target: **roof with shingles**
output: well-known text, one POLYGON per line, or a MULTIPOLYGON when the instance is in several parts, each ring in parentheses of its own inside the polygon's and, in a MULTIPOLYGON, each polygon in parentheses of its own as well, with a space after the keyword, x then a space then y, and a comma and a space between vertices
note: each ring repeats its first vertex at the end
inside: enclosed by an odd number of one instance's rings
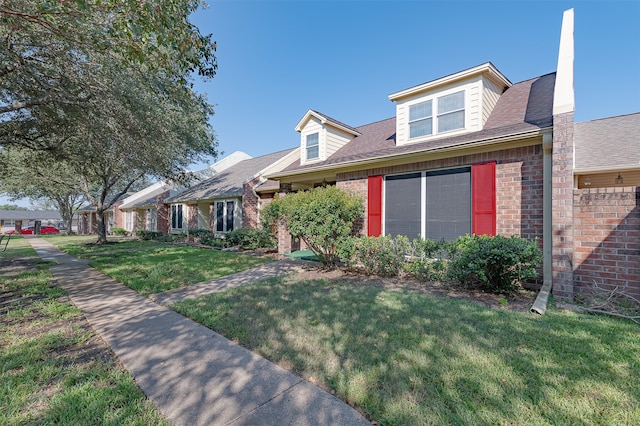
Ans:
POLYGON ((334 165, 338 168, 341 164, 364 160, 389 157, 397 155, 425 152, 437 149, 472 144, 487 140, 550 127, 553 120, 552 109, 555 72, 514 84, 502 94, 482 130, 456 136, 433 139, 428 141, 397 146, 395 142, 396 121, 395 117, 354 128, 362 135, 356 137, 326 160, 302 166, 299 160, 275 175, 282 176, 290 172, 298 173, 308 169, 334 165))
POLYGON ((624 115, 576 123, 574 133, 575 165, 576 170, 640 168, 640 113, 624 115))
POLYGON ((254 177, 262 170, 281 159, 297 148, 284 150, 262 156, 244 160, 226 169, 212 177, 193 186, 177 195, 164 201, 168 203, 186 202, 200 200, 208 200, 216 198, 239 197, 243 196, 243 184, 254 177))
POLYGON ((35 210, 0 210, 0 219, 5 220, 61 220, 60 212, 57 211, 35 210))

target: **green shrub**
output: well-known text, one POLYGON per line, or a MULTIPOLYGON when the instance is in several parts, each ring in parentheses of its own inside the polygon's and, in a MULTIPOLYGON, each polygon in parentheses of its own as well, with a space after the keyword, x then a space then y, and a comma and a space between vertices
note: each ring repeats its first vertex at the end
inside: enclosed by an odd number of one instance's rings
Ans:
POLYGON ((111 227, 111 231, 114 235, 121 236, 127 236, 128 234, 128 233, 125 229, 117 227, 113 227, 112 229, 111 227))
POLYGON ((429 239, 416 238, 412 241, 410 257, 408 262, 405 266, 405 271, 419 280, 423 281, 442 280, 446 274, 449 252, 452 244, 443 240, 438 241, 429 239))
POLYGON ((291 194, 275 199, 266 206, 262 213, 263 225, 268 230, 273 229, 279 224, 285 225, 292 237, 302 239, 306 244, 316 255, 324 265, 333 265, 338 260, 337 249, 349 236, 356 235, 361 226, 364 213, 363 200, 333 186, 327 186, 291 194))
POLYGON ((194 229, 188 231, 189 236, 195 238, 200 238, 204 236, 209 236, 213 234, 209 229, 194 229))
POLYGON ((482 236, 462 237, 452 245, 452 258, 448 266, 447 277, 466 285, 475 286, 489 292, 501 294, 509 294, 519 289, 523 281, 537 277, 536 269, 542 261, 542 254, 536 242, 529 241, 517 236, 508 237, 482 236))
POLYGON ((229 246, 229 243, 225 239, 218 236, 212 233, 207 234, 209 235, 204 235, 199 238, 199 242, 202 244, 218 248, 225 248, 229 246))
POLYGON ((145 240, 157 240, 164 235, 160 232, 154 231, 140 230, 136 232, 136 234, 140 239, 145 240))
POLYGON ((259 248, 273 248, 276 243, 275 239, 267 232, 263 230, 244 228, 236 229, 226 234, 226 239, 231 246, 239 245, 244 249, 249 249, 251 250, 259 248))
POLYGON ((350 265, 361 269, 368 274, 374 274, 382 276, 397 276, 403 268, 406 263, 406 256, 411 250, 411 245, 407 237, 401 236, 392 237, 388 236, 382 236, 380 237, 360 237, 354 238, 344 241, 339 251, 341 259, 350 265))
POLYGON ((157 238, 157 241, 162 242, 182 242, 186 240, 186 235, 184 234, 169 234, 167 235, 162 235, 157 238))

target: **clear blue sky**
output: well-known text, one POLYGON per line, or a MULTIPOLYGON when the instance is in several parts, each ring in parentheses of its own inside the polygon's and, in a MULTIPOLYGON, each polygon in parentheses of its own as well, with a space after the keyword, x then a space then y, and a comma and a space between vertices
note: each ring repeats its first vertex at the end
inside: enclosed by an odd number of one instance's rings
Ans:
POLYGON ((490 61, 514 83, 555 71, 563 11, 570 8, 575 10, 575 65, 576 121, 583 121, 640 111, 640 2, 636 0, 618 1, 376 1, 366 0, 336 1, 210 0, 208 9, 195 13, 192 20, 204 33, 211 33, 217 42, 218 74, 210 80, 195 79, 195 90, 207 94, 216 111, 212 121, 222 151, 228 154, 240 149, 254 157, 299 145, 299 134, 293 129, 308 109, 314 109, 354 127, 392 117, 395 112, 393 103, 388 100, 388 94, 490 61))
POLYGON ((217 41, 219 70, 215 78, 206 82, 196 81, 196 90, 207 93, 217 112, 212 120, 222 150, 228 154, 238 149, 256 156, 299 145, 299 134, 293 129, 308 109, 314 109, 354 127, 392 117, 395 113, 394 104, 388 100, 388 94, 490 61, 513 83, 555 71, 563 11, 573 7, 575 11, 575 63, 576 121, 582 121, 640 111, 640 1, 340 1, 285 1, 209 0, 210 7, 193 15, 193 22, 217 41))

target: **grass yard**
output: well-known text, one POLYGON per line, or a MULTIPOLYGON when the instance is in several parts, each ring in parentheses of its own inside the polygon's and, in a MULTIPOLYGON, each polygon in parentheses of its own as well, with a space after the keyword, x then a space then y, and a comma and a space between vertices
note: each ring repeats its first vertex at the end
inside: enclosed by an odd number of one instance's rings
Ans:
POLYGON ((93 235, 74 235, 70 236, 62 235, 48 235, 42 237, 44 238, 62 250, 71 255, 79 257, 85 257, 96 254, 107 254, 119 251, 132 251, 150 249, 167 246, 167 244, 151 241, 142 241, 128 237, 109 236, 108 240, 109 244, 103 245, 94 244, 97 240, 97 236, 93 235))
POLYGON ((479 425, 639 425, 640 419, 640 327, 630 321, 561 311, 550 307, 545 316, 485 307, 475 303, 431 295, 409 290, 394 290, 355 281, 274 279, 177 304, 174 309, 326 389, 352 404, 381 425, 441 425, 456 424, 479 425))
POLYGON ((205 248, 156 242, 114 238, 115 244, 101 245, 86 245, 96 238, 55 236, 47 239, 68 253, 90 259, 90 265, 145 296, 217 278, 262 265, 271 259, 205 248))
POLYGON ((135 425, 168 424, 136 385, 132 377, 118 365, 111 352, 93 332, 78 309, 69 302, 63 289, 52 285, 52 278, 46 262, 35 259, 35 252, 24 238, 11 239, 8 251, 0 255, 0 384, 0 424, 124 424, 135 425))

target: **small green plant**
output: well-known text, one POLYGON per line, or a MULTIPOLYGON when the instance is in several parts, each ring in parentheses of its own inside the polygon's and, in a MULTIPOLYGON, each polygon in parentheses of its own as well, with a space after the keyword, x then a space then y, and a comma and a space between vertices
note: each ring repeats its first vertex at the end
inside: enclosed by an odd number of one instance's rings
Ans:
POLYGON ((542 254, 536 242, 529 241, 518 236, 507 237, 481 235, 483 236, 462 237, 453 245, 455 254, 448 267, 448 277, 467 286, 477 286, 485 291, 500 294, 509 294, 519 289, 525 280, 535 278, 537 274, 536 269, 542 261, 542 254))
POLYGON ((230 247, 226 239, 220 237, 213 234, 208 235, 204 235, 199 238, 199 242, 204 245, 206 245, 217 248, 221 248, 230 247))
POLYGON ((200 238, 212 235, 213 233, 208 229, 195 229, 187 231, 189 232, 189 236, 195 238, 200 238))
POLYGON ((111 232, 115 235, 120 236, 127 236, 129 233, 125 229, 117 227, 113 227, 115 228, 111 228, 111 232))

